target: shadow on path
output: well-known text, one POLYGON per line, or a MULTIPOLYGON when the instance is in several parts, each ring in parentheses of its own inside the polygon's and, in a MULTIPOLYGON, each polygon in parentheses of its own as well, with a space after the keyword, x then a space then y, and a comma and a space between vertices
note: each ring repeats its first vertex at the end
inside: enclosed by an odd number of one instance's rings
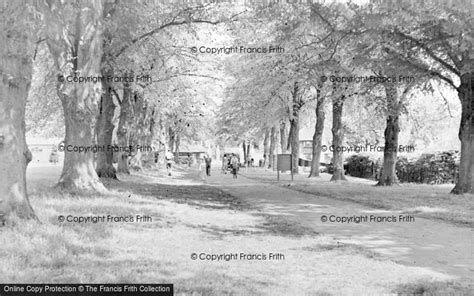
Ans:
POLYGON ((239 198, 231 195, 215 187, 210 186, 198 181, 196 172, 174 172, 173 176, 168 176, 159 171, 149 171, 136 173, 129 175, 119 175, 120 181, 104 181, 105 184, 108 189, 128 193, 132 196, 135 194, 171 201, 178 203, 182 203, 209 208, 223 208, 235 210, 244 210, 249 208, 249 205, 245 203, 239 198))
POLYGON ((301 192, 277 185, 278 183, 263 182, 255 177, 247 177, 240 175, 238 180, 229 182, 228 176, 215 173, 212 177, 206 178, 206 182, 242 199, 251 205, 262 209, 263 214, 272 215, 277 219, 280 217, 312 229, 316 232, 332 236, 338 242, 357 245, 382 255, 396 262, 414 266, 430 267, 437 271, 446 272, 457 276, 465 282, 471 284, 474 277, 473 256, 473 236, 472 229, 418 217, 414 216, 412 221, 404 221, 400 218, 406 216, 402 212, 376 209, 351 202, 332 199, 301 192), (397 222, 384 222, 371 221, 355 223, 344 223, 325 220, 343 217, 397 217, 397 222))

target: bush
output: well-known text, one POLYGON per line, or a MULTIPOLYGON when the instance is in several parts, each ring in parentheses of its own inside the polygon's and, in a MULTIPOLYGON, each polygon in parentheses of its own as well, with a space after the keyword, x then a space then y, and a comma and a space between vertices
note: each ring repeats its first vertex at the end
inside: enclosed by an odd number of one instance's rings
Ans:
MULTIPOLYGON (((404 156, 399 156, 397 160, 396 167, 397 176, 400 182, 406 182, 432 184, 438 184, 455 183, 458 176, 459 155, 459 151, 444 151, 431 154, 423 154, 416 159, 410 159, 404 156)), ((383 168, 383 159, 377 159, 370 156, 358 155, 353 155, 347 159, 346 172, 351 176, 378 180, 381 175, 383 168)))
POLYGON ((351 156, 347 159, 346 158, 347 163, 345 167, 346 171, 345 173, 355 177, 371 179, 371 178, 375 178, 376 173, 378 170, 378 165, 377 160, 365 155, 360 155, 356 154, 351 156))
POLYGON ((411 162, 404 157, 399 157, 396 165, 397 175, 400 182, 408 182, 432 184, 438 184, 455 183, 458 176, 459 151, 445 151, 443 152, 439 152, 432 154, 422 154, 416 161, 411 162))

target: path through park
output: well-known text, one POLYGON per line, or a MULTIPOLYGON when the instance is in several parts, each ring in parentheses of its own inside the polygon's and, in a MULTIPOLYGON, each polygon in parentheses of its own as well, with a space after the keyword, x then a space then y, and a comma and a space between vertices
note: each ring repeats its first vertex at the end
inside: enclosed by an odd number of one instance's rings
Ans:
POLYGON ((445 222, 414 217, 415 221, 411 222, 400 222, 392 223, 388 222, 334 223, 321 221, 322 216, 330 217, 331 215, 342 217, 373 215, 379 217, 394 216, 398 219, 400 212, 389 211, 370 208, 353 203, 313 195, 292 190, 290 185, 286 188, 279 186, 277 182, 264 181, 247 176, 242 172, 237 180, 233 180, 231 175, 216 172, 203 180, 211 185, 220 187, 225 191, 260 209, 266 214, 285 216, 286 219, 311 228, 320 233, 331 236, 340 243, 356 244, 383 255, 392 260, 406 265, 430 268, 435 271, 447 273, 471 283, 474 277, 473 250, 473 234, 471 228, 453 225, 445 222))

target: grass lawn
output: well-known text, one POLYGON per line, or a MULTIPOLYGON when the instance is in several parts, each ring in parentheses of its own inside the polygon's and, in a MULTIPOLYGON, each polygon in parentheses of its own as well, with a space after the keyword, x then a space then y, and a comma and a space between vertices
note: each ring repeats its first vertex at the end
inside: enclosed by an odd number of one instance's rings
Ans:
POLYGON ((453 283, 453 277, 426 268, 405 266, 385 259, 356 246, 340 244, 323 234, 318 234, 281 219, 276 220, 265 216, 224 192, 190 181, 166 178, 155 173, 123 176, 121 182, 108 182, 111 194, 102 196, 74 196, 49 188, 54 181, 43 174, 31 182, 31 202, 42 223, 14 220, 15 224, 0 228, 0 283, 174 283, 176 295, 356 295, 396 293, 410 294, 423 289, 427 291, 433 286, 440 295, 447 291, 455 291, 461 295, 468 295, 468 287, 453 283), (57 221, 59 215, 86 216, 108 215, 123 216, 149 215, 153 221, 139 223, 114 222, 78 223, 57 221), (284 260, 240 260, 216 261, 191 259, 192 253, 214 255, 240 253, 257 256, 272 253, 284 254, 284 260))
MULTIPOLYGON (((280 186, 287 186, 291 183, 290 188, 295 190, 320 196, 355 202, 372 207, 381 209, 401 211, 408 214, 415 214, 420 217, 443 220, 455 224, 473 227, 474 195, 471 194, 459 195, 448 194, 454 185, 436 185, 416 184, 406 183, 389 187, 374 186, 376 182, 369 180, 346 176, 349 181, 343 181, 338 183, 330 182, 331 175, 323 173, 320 178, 307 178, 308 173, 300 173, 299 175, 295 175, 294 182, 289 182, 290 178, 288 174, 281 175, 280 186)), ((253 170, 242 171, 242 175, 277 184, 276 177, 276 172, 261 169, 253 170)))

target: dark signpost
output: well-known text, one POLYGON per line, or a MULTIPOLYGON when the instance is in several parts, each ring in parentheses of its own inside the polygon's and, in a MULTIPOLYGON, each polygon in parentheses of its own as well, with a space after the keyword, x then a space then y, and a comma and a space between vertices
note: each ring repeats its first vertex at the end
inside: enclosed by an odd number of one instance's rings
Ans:
POLYGON ((292 159, 292 155, 290 154, 278 154, 277 157, 277 179, 279 182, 280 176, 279 178, 280 172, 281 171, 286 171, 290 170, 291 174, 291 179, 293 182, 293 172, 292 159))

